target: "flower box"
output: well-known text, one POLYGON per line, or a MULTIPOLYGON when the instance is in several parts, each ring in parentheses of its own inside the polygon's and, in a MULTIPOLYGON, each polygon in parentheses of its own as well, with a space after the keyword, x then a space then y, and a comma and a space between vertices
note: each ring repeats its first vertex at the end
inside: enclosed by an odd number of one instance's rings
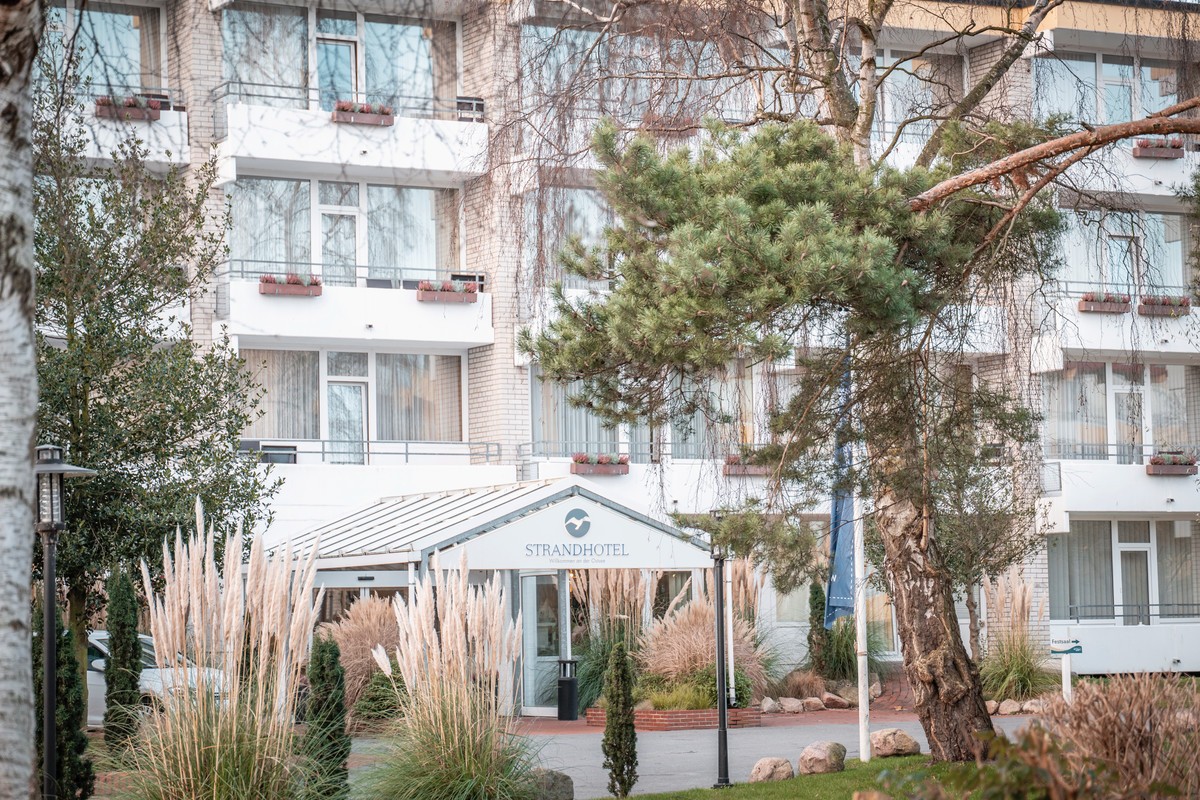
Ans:
POLYGON ((726 463, 723 467, 723 474, 726 476, 769 476, 771 473, 771 467, 764 465, 760 465, 736 463, 726 463))
MULTIPOLYGON (((659 731, 713 729, 717 727, 717 708, 694 710, 639 710, 634 712, 635 729, 642 731, 659 731)), ((738 728, 761 727, 761 709, 756 707, 730 708, 727 713, 727 724, 729 728, 738 728)), ((603 727, 606 723, 606 712, 603 708, 591 707, 585 712, 586 724, 590 727, 603 727)))
POLYGON ((629 473, 629 465, 618 463, 601 464, 595 463, 583 463, 573 462, 570 466, 570 470, 571 474, 585 475, 625 475, 629 473))
POLYGON ((1196 475, 1198 471, 1197 464, 1155 464, 1151 463, 1146 465, 1146 475, 1169 476, 1181 476, 1196 475))
POLYGON ((417 292, 417 300, 421 302, 462 303, 476 303, 478 298, 478 293, 474 292, 462 292, 430 290, 419 290, 417 292))
POLYGON ((299 296, 315 297, 321 295, 323 287, 319 284, 306 285, 299 284, 260 282, 259 287, 260 294, 268 295, 299 296))
POLYGON ((343 123, 387 127, 394 125, 394 114, 380 114, 333 110, 331 114, 332 121, 336 123, 343 123))
POLYGON ((1188 315, 1191 313, 1191 308, 1190 303, 1186 305, 1173 305, 1154 303, 1149 303, 1141 302, 1138 307, 1138 314, 1144 316, 1177 317, 1188 315))
POLYGON ((1132 154, 1135 158, 1158 159, 1183 159, 1184 151, 1182 147, 1158 146, 1141 146, 1135 145, 1132 150, 1132 154))
POLYGON ((1120 314, 1129 312, 1131 306, 1130 302, 1110 302, 1100 301, 1078 300, 1078 311, 1089 313, 1120 314))
POLYGON ((144 106, 129 106, 97 102, 95 106, 95 114, 97 118, 110 119, 125 121, 156 121, 160 119, 161 111, 155 104, 144 106))

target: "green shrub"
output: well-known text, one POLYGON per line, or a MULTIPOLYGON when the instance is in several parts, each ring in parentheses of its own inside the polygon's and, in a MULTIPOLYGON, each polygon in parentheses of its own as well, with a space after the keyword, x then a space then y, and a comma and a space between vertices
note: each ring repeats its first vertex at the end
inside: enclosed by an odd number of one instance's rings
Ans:
MULTIPOLYGON (((56 734, 56 763, 54 767, 59 799, 85 800, 93 793, 95 776, 92 761, 84 756, 87 745, 87 738, 83 730, 86 711, 80 670, 73 646, 73 635, 64 628, 61 616, 54 608, 55 627, 57 634, 57 706, 55 712, 56 734)), ((42 786, 43 747, 42 716, 43 699, 42 652, 43 616, 40 604, 35 604, 33 611, 33 646, 32 650, 36 716, 36 736, 38 763, 37 786, 42 786)))
POLYGON ((596 705, 603 693, 605 676, 613 645, 616 639, 602 634, 585 637, 575 652, 578 661, 576 671, 579 706, 579 711, 582 715, 588 708, 596 705))
MULTIPOLYGON (((705 692, 707 700, 706 708, 717 708, 717 696, 716 673, 715 664, 704 670, 696 673, 689 679, 689 684, 705 692)), ((733 707, 745 707, 749 705, 752 699, 752 683, 749 677, 735 666, 734 683, 736 702, 733 707)))
POLYGON ((1009 699, 1024 700, 1052 691, 1059 685, 1060 679, 1056 674, 1045 667, 1046 660, 1042 650, 1026 635, 1015 633, 999 638, 988 650, 980 666, 980 675, 985 695, 997 700, 1009 699))
POLYGON ((826 596, 819 580, 810 581, 810 607, 809 628, 807 636, 808 653, 807 658, 807 665, 808 669, 819 674, 825 674, 827 666, 826 662, 827 652, 830 646, 830 631, 824 627, 826 596))
POLYGON ((141 714, 140 678, 142 670, 142 649, 137 630, 138 604, 133 584, 125 570, 119 570, 113 573, 108 585, 107 622, 109 656, 106 661, 104 670, 106 686, 104 724, 104 740, 109 752, 117 754, 126 748, 136 733, 141 714))
POLYGON ((302 753, 306 759, 306 795, 313 800, 343 800, 349 792, 347 762, 352 743, 346 731, 345 686, 345 672, 339 661, 340 649, 332 637, 317 636, 314 641, 308 668, 309 692, 305 719, 307 724, 302 744, 302 753))
POLYGON ((605 769, 609 771, 608 791, 616 797, 626 798, 637 780, 637 737, 635 729, 632 693, 633 675, 624 643, 619 641, 613 645, 606 678, 604 694, 608 701, 605 730, 602 742, 605 769))
POLYGON ((400 715, 405 694, 403 682, 394 664, 392 676, 378 670, 372 674, 353 709, 354 721, 372 723, 394 719, 400 715))
POLYGON ((690 710, 713 709, 715 705, 712 695, 706 688, 693 684, 683 684, 664 690, 658 690, 648 694, 645 699, 649 701, 655 710, 690 710))
MULTIPOLYGON (((820 674, 827 679, 837 681, 855 680, 857 676, 857 643, 854 616, 845 616, 836 620, 829 632, 828 646, 825 651, 825 669, 820 674)), ((884 666, 877 654, 883 651, 883 644, 879 637, 868 631, 868 671, 879 674, 884 666)))

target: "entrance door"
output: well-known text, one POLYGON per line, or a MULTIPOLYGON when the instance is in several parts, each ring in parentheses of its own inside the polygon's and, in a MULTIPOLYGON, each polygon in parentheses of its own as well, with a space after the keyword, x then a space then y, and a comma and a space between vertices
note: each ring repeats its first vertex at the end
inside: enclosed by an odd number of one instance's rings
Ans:
POLYGON ((546 716, 555 714, 557 709, 557 685, 560 651, 558 582, 556 575, 526 575, 521 577, 521 605, 523 625, 522 714, 534 716, 546 716))
POLYGON ((1119 521, 1118 526, 1118 558, 1121 617, 1124 625, 1149 625, 1153 600, 1156 593, 1155 579, 1150 568, 1151 544, 1151 524, 1144 521, 1119 521))
POLYGON ((1142 394, 1137 391, 1119 391, 1114 393, 1116 420, 1116 435, 1118 464, 1143 464, 1143 446, 1144 442, 1143 431, 1143 413, 1142 394))
POLYGON ((329 459, 331 463, 348 464, 365 464, 366 420, 366 385, 359 383, 341 383, 329 382, 328 387, 328 414, 330 449, 329 459))

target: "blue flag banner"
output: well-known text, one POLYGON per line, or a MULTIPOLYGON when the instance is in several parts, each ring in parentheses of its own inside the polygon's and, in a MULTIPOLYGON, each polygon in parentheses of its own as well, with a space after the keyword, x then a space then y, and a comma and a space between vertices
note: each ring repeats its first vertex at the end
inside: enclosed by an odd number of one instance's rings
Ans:
POLYGON ((850 492, 840 489, 834 492, 832 504, 830 550, 830 571, 827 589, 824 627, 831 628, 838 617, 854 614, 854 549, 853 545, 854 529, 854 502, 850 492))

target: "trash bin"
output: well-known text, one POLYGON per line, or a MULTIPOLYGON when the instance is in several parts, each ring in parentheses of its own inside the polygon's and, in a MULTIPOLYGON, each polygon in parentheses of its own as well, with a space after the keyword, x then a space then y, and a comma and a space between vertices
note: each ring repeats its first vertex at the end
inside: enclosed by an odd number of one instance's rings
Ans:
POLYGON ((577 659, 559 659, 559 666, 560 672, 558 682, 557 709, 557 718, 562 721, 573 721, 578 719, 578 690, 576 674, 577 659))

